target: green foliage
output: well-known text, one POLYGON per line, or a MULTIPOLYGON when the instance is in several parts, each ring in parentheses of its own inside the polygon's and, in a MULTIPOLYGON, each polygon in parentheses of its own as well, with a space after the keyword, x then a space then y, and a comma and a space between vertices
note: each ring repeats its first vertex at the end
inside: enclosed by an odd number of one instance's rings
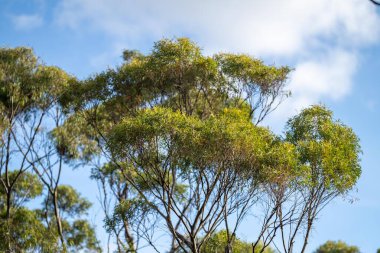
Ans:
POLYGON ((102 252, 102 251, 99 245, 99 241, 97 240, 94 228, 89 224, 87 220, 78 219, 73 222, 70 227, 66 230, 65 234, 67 242, 68 247, 68 251, 74 253, 80 250, 91 250, 91 252, 102 252))
POLYGON ((152 109, 141 110, 133 117, 125 118, 122 123, 113 128, 110 138, 110 146, 112 153, 121 157, 127 156, 131 153, 143 150, 143 155, 136 157, 138 164, 147 165, 153 163, 161 163, 168 159, 173 166, 179 165, 180 169, 185 173, 187 169, 194 168, 211 167, 219 163, 223 160, 228 159, 229 163, 241 172, 254 173, 259 157, 265 154, 263 150, 268 149, 268 142, 274 138, 267 129, 254 126, 245 112, 237 109, 225 109, 220 115, 216 115, 204 120, 194 116, 186 116, 178 111, 174 112, 170 109, 156 107, 152 109), (155 152, 159 151, 158 158, 155 152))
MULTIPOLYGON (((114 70, 108 70, 80 83, 73 84, 65 106, 76 109, 84 108, 89 104, 97 106, 101 104, 107 115, 97 115, 112 120, 119 120, 122 116, 132 112, 137 108, 146 106, 147 104, 165 106, 191 114, 196 114, 206 116, 211 114, 218 110, 222 110, 228 101, 238 102, 243 93, 251 97, 257 95, 258 99, 252 106, 251 110, 257 110, 257 118, 271 106, 257 101, 263 102, 262 98, 267 97, 268 104, 275 97, 283 95, 283 87, 290 71, 288 67, 277 68, 273 66, 266 66, 263 62, 246 55, 219 54, 212 57, 203 55, 199 47, 187 38, 180 38, 176 40, 161 40, 156 42, 150 54, 144 55, 136 51, 124 51, 125 64, 114 70)), ((240 101, 249 100, 246 96, 240 101)))
MULTIPOLYGON (((17 252, 21 251, 30 252, 35 250, 39 250, 42 252, 52 252, 48 250, 56 249, 57 246, 56 241, 57 237, 49 232, 48 228, 43 223, 38 214, 35 210, 31 210, 22 206, 27 202, 41 195, 42 193, 43 187, 37 176, 27 172, 23 172, 19 177, 15 184, 13 193, 11 196, 11 215, 9 221, 6 217, 6 204, 5 193, 1 187, 0 192, 0 237, 5 239, 0 241, 0 251, 8 251, 9 245, 17 252)), ((18 175, 18 171, 13 171, 9 173, 9 177, 12 181, 18 175)), ((4 181, 4 175, 2 175, 3 179, 4 181)))
MULTIPOLYGON (((151 52, 146 55, 133 51, 124 51, 124 64, 118 68, 105 71, 73 86, 70 94, 72 98, 65 106, 74 113, 62 130, 66 139, 58 140, 59 145, 74 158, 83 158, 83 149, 96 153, 92 145, 96 143, 109 159, 106 164, 94 173, 94 177, 110 187, 117 200, 106 221, 109 231, 123 223, 133 224, 133 213, 140 214, 149 207, 163 218, 170 229, 168 218, 173 200, 178 220, 183 221, 181 217, 186 217, 192 231, 203 231, 198 222, 196 211, 214 208, 211 203, 221 203, 221 194, 216 194, 224 187, 224 199, 239 199, 243 194, 258 191, 265 192, 271 200, 279 201, 276 206, 285 201, 303 196, 299 209, 300 219, 289 219, 310 228, 322 202, 352 189, 360 175, 359 155, 360 151, 359 140, 351 129, 332 118, 332 113, 322 106, 312 106, 288 121, 285 139, 275 135, 269 129, 257 126, 284 96, 290 95, 283 88, 291 69, 287 67, 268 66, 259 60, 244 54, 218 54, 211 57, 203 55, 201 49, 189 39, 181 38, 174 40, 163 40, 156 42, 151 52), (198 184, 208 185, 201 192, 198 184), (69 122, 80 122, 74 126, 69 122), (316 210, 305 210, 311 206, 316 210), (227 179, 224 175, 234 175, 227 179)), ((182 232, 186 247, 195 247, 196 240, 204 237, 190 233, 185 224, 180 224, 178 231, 170 231, 174 237, 182 232), (193 237, 193 242, 186 241, 185 237, 193 237)), ((250 203, 248 198, 240 203, 250 203)))
POLYGON ((354 246, 350 246, 344 242, 342 241, 327 241, 327 242, 320 246, 315 252, 316 253, 360 253, 360 251, 358 247, 354 246))
MULTIPOLYGON (((28 205, 32 199, 41 198, 45 194, 51 198, 51 188, 45 190, 46 183, 43 179, 43 175, 53 184, 59 184, 59 175, 56 179, 53 171, 48 171, 47 167, 54 166, 56 158, 49 139, 45 134, 64 118, 57 102, 63 103, 68 96, 67 88, 77 81, 57 67, 43 65, 30 48, 0 48, 0 183, 0 252, 59 252, 65 250, 59 240, 55 217, 51 200, 45 200, 41 209, 31 209, 28 205), (46 156, 42 153, 48 150, 46 156)), ((65 225, 65 241, 71 242, 67 250, 74 252, 82 249, 99 250, 93 227, 84 220, 77 218, 86 213, 90 206, 89 202, 81 197, 71 186, 58 186, 59 210, 62 216, 69 219, 60 221, 65 225)))
MULTIPOLYGON (((220 231, 212 234, 200 251, 202 253, 224 253, 227 240, 227 233, 224 229, 220 231)), ((232 249, 233 249, 231 253, 252 253, 252 244, 248 242, 242 240, 238 238, 235 238, 232 244, 232 249)), ((266 247, 262 253, 273 253, 276 252, 269 247, 266 247)), ((256 248, 254 253, 258 253, 261 252, 262 248, 262 244, 259 244, 256 248)))
MULTIPOLYGON (((7 174, 12 182, 16 180, 14 179, 18 176, 17 184, 16 182, 11 198, 12 197, 11 203, 12 207, 16 207, 21 205, 41 195, 43 190, 43 186, 37 176, 28 172, 21 173, 18 177, 19 171, 12 171, 7 174)), ((0 188, 0 207, 1 209, 5 208, 5 198, 4 200, 5 194, 4 188, 0 188)), ((2 174, 2 180, 5 180, 5 176, 2 174)))
POLYGON ((291 70, 287 67, 277 68, 273 66, 266 66, 261 60, 255 59, 247 55, 243 54, 230 54, 229 53, 216 55, 215 58, 221 68, 223 73, 234 79, 245 82, 249 88, 253 88, 254 84, 256 84, 259 86, 263 93, 268 92, 272 89, 272 87, 277 85, 285 79, 291 70))
POLYGON ((352 188, 356 183, 361 173, 361 171, 359 155, 361 151, 358 138, 351 129, 338 121, 332 119, 332 112, 322 106, 313 106, 304 110, 300 114, 289 120, 286 135, 287 140, 296 146, 300 164, 303 170, 305 183, 311 187, 322 184, 329 192, 335 192, 344 193, 352 188))
MULTIPOLYGON (((46 226, 45 222, 48 214, 42 210, 32 210, 21 206, 28 201, 42 195, 42 185, 37 176, 26 172, 21 174, 15 185, 12 200, 11 218, 8 222, 5 218, 4 192, 0 191, 1 223, 0 234, 2 238, 10 238, 0 242, 0 251, 4 251, 9 248, 8 243, 11 243, 13 249, 17 251, 30 252, 34 251, 47 252, 57 251, 59 248, 58 239, 58 235, 55 229, 54 223, 46 226)), ((64 221, 65 225, 66 236, 70 251, 75 252, 80 249, 93 249, 99 251, 98 242, 95 235, 94 229, 90 226, 86 220, 74 220, 71 225, 68 221, 64 221)), ((60 186, 58 190, 60 211, 66 216, 70 216, 76 218, 87 211, 90 206, 89 202, 78 195, 72 187, 68 186, 60 186)), ((10 172, 10 178, 16 177, 17 172, 10 172)), ((55 221, 51 210, 51 217, 53 223, 55 221)), ((54 208, 50 204, 50 209, 54 208)))
POLYGON ((0 251, 5 252, 9 249, 9 244, 14 251, 15 252, 33 252, 37 251, 44 252, 49 252, 56 251, 58 246, 57 241, 57 235, 53 234, 43 223, 39 218, 37 213, 35 211, 24 208, 18 208, 13 210, 11 218, 8 222, 5 222, 5 212, 1 212, 1 218, 0 235, 2 239, 0 242, 0 251))
POLYGON ((85 118, 80 115, 75 115, 66 120, 64 126, 58 127, 54 129, 49 133, 51 137, 59 154, 64 157, 67 162, 77 159, 82 159, 88 162, 95 155, 99 153, 98 143, 94 136, 96 135, 95 131, 90 128, 85 118))
MULTIPOLYGON (((68 185, 59 185, 57 191, 57 195, 59 196, 58 201, 58 206, 60 211, 66 216, 73 218, 85 214, 91 206, 91 203, 80 195, 74 188, 68 185)), ((47 205, 48 209, 54 210, 53 202, 50 195, 49 199, 44 201, 48 204, 47 205)))
POLYGON ((8 117, 11 110, 17 105, 17 110, 14 114, 16 115, 23 112, 26 112, 34 108, 44 108, 50 106, 52 102, 56 100, 59 95, 63 93, 68 84, 71 77, 57 67, 46 66, 40 63, 31 49, 19 47, 14 49, 0 48, 0 111, 4 117, 8 117))
MULTIPOLYGON (((43 202, 43 207, 47 207, 50 212, 43 209, 32 210, 21 206, 28 201, 42 195, 42 185, 37 176, 30 173, 22 173, 15 185, 15 190, 12 199, 11 219, 7 221, 5 215, 4 193, 0 192, 0 204, 1 210, 0 225, 0 234, 1 238, 9 238, 6 240, 0 240, 0 251, 6 251, 10 244, 13 250, 17 252, 55 252, 60 251, 60 246, 58 242, 58 234, 56 230, 52 204, 49 200, 47 206, 43 202)), ((91 205, 88 201, 83 198, 70 186, 63 185, 58 187, 59 206, 63 216, 75 218, 71 223, 69 220, 63 220, 65 235, 67 242, 69 252, 76 252, 82 249, 95 250, 100 252, 94 229, 86 220, 76 219, 81 215, 85 214, 91 205)), ((11 172, 10 177, 16 176, 16 172, 11 172)))
MULTIPOLYGON (((83 81, 78 81, 58 68, 44 65, 26 48, 0 49, 0 148, 11 147, 15 117, 20 119, 19 127, 35 120, 35 116, 48 114, 53 106, 64 109, 66 119, 63 125, 49 132, 58 156, 68 161, 90 162, 96 156, 103 164, 94 169, 92 177, 102 184, 105 196, 110 192, 115 199, 104 205, 106 216, 105 220, 107 232, 116 234, 118 247, 135 252, 135 236, 151 234, 154 225, 163 223, 173 237, 172 249, 185 248, 195 252, 223 252, 229 237, 225 231, 209 234, 222 224, 228 225, 228 217, 247 212, 257 202, 262 201, 270 207, 275 202, 273 215, 275 222, 269 227, 276 227, 286 206, 298 206, 289 214, 301 213, 300 217, 288 219, 299 223, 295 227, 308 227, 308 233, 323 201, 347 192, 354 187, 361 173, 359 162, 360 147, 358 138, 351 129, 332 117, 332 112, 322 106, 310 107, 288 121, 285 138, 277 136, 268 129, 258 125, 283 97, 290 94, 283 89, 291 68, 265 65, 262 61, 248 55, 223 53, 212 56, 203 55, 201 48, 186 37, 173 40, 159 40, 148 55, 129 50, 123 53, 124 62, 119 68, 106 70, 83 81), (293 197, 303 202, 299 204, 285 202, 293 197), (150 227, 142 228, 147 222, 150 227)), ((70 186, 60 185, 54 195, 50 188, 40 210, 27 209, 26 202, 44 194, 42 185, 34 174, 10 170, 7 162, 5 177, 1 175, 0 199, 1 223, 0 234, 8 243, 0 243, 1 250, 9 249, 10 243, 15 250, 56 252, 66 242, 69 253, 84 250, 100 251, 93 227, 83 217, 92 205, 70 186), (63 240, 60 244, 56 224, 61 216, 63 240), (6 215, 6 202, 10 195, 12 204, 11 215, 6 215), (10 188, 13 195, 6 194, 10 188)), ((252 252, 252 245, 235 237, 232 243, 233 252, 252 252)), ((44 128, 27 126, 38 133, 44 128)), ((263 231, 268 235, 274 234, 278 231, 263 231)), ((1 161, 9 161, 1 155, 1 161)), ((268 248, 264 252, 274 252, 268 248)))
MULTIPOLYGON (((80 218, 81 216, 85 215, 91 206, 91 203, 80 195, 74 188, 68 185, 61 185, 57 187, 58 205, 58 209, 62 220, 63 232, 67 246, 67 250, 70 252, 76 252, 85 249, 100 252, 99 242, 96 238, 95 231, 88 221, 80 218)), ((41 214, 41 218, 50 220, 50 229, 54 231, 54 234, 57 234, 56 228, 53 224, 57 221, 54 215, 54 207, 51 195, 46 199, 44 200, 43 204, 47 210, 47 214, 42 210, 38 210, 41 214)))

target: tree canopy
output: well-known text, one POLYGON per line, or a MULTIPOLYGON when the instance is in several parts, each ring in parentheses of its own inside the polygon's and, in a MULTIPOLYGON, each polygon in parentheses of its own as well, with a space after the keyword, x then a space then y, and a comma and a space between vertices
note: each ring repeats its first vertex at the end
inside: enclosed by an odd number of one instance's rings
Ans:
POLYGON ((359 139, 350 128, 334 118, 332 112, 322 105, 315 105, 305 109, 288 121, 284 135, 277 135, 263 125, 263 120, 291 93, 284 88, 291 70, 288 66, 271 66, 247 54, 220 53, 210 56, 204 54, 198 45, 185 37, 171 40, 164 39, 155 43, 151 52, 144 54, 129 49, 123 52, 123 65, 102 72, 80 81, 56 67, 46 66, 38 61, 30 49, 1 49, 0 56, 0 149, 0 187, 1 231, 4 241, 3 249, 12 252, 19 250, 49 252, 53 251, 74 252, 80 250, 100 250, 93 227, 85 218, 91 204, 77 193, 71 186, 62 184, 60 179, 65 167, 92 165, 92 178, 98 182, 101 193, 101 205, 104 212, 104 226, 118 252, 137 252, 145 246, 162 253, 156 242, 163 234, 169 239, 165 249, 169 252, 273 252, 274 248, 286 253, 295 252, 294 245, 298 240, 301 252, 305 252, 316 217, 332 199, 347 194, 355 185, 361 173, 359 139), (252 243, 246 243, 236 236, 242 222, 256 217, 259 231, 252 243), (27 203, 36 198, 43 199, 41 208, 34 209, 27 203))
MULTIPOLYGON (((67 74, 62 70, 53 66, 47 66, 39 61, 30 48, 16 48, 12 49, 0 48, 0 55, 0 184, 0 245, 0 252, 49 252, 66 251, 75 252, 83 248, 98 249, 97 242, 92 226, 85 220, 75 220, 83 214, 77 209, 69 210, 65 208, 68 204, 75 206, 85 202, 73 188, 68 188, 60 184, 60 176, 62 169, 62 159, 53 145, 54 141, 50 132, 64 121, 63 109, 59 102, 75 78, 67 74), (46 197, 40 208, 35 208, 37 200, 46 197), (70 214, 74 219, 67 220, 59 215, 70 214), (77 222, 83 222, 80 227, 77 222)), ((87 211, 90 205, 82 206, 83 211, 87 211)))
POLYGON ((320 246, 315 252, 316 253, 360 253, 360 251, 358 247, 354 246, 350 246, 344 242, 342 241, 327 241, 327 242, 320 246))

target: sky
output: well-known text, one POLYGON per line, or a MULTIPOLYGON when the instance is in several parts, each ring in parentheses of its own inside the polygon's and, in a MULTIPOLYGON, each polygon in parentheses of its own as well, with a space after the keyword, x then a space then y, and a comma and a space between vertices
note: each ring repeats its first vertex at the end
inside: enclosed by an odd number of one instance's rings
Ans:
MULTIPOLYGON (((190 0, 142 0, 138 1, 126 0, 0 0, 0 47, 31 46, 41 60, 49 65, 55 65, 82 79, 110 67, 115 67, 123 61, 121 57, 123 49, 135 49, 148 53, 155 41, 164 38, 187 37, 198 43, 206 54, 221 52, 247 53, 262 60, 269 65, 287 65, 294 69, 286 87, 292 94, 264 123, 276 132, 281 133, 286 119, 311 104, 323 103, 334 111, 334 116, 353 128, 360 138, 363 151, 362 158, 362 175, 355 189, 348 198, 334 201, 321 214, 313 231, 309 247, 309 253, 327 240, 342 240, 360 247, 363 253, 375 252, 380 246, 380 169, 380 135, 378 130, 380 116, 380 9, 366 0, 190 0)), ((73 170, 68 169, 64 180, 79 189, 83 195, 95 203, 90 215, 104 244, 105 240, 101 227, 102 216, 98 204, 96 183, 88 179, 89 168, 73 170)), ((251 223, 247 222, 240 228, 239 236, 248 240, 254 236, 250 232, 251 223)))

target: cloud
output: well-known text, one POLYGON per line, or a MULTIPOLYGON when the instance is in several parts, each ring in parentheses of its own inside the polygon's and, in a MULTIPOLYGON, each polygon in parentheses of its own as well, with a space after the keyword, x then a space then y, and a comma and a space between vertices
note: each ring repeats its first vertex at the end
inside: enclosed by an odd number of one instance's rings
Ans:
MULTIPOLYGON (((294 97, 281 107, 283 111, 293 112, 309 104, 330 99, 336 102, 348 95, 353 84, 352 79, 355 74, 361 49, 379 41, 380 37, 380 18, 372 4, 364 0, 265 0, 242 0, 238 1, 226 0, 199 0, 187 1, 167 0, 155 1, 143 0, 139 1, 125 0, 63 0, 57 7, 56 22, 62 26, 81 31, 99 32, 108 36, 112 42, 110 46, 110 54, 114 54, 115 45, 125 44, 139 49, 144 42, 152 42, 163 37, 189 36, 203 46, 206 52, 231 51, 249 53, 258 57, 288 64, 296 68, 290 79, 289 87, 294 97)), ((102 53, 100 59, 108 59, 102 53)))
POLYGON ((292 55, 312 46, 316 46, 320 43, 319 39, 326 39, 333 38, 344 44, 370 43, 379 37, 379 18, 374 7, 365 1, 361 0, 290 0, 286 1, 278 0, 245 0, 239 1, 223 0, 212 0, 176 1, 172 0, 152 1, 143 0, 139 1, 123 0, 64 0, 57 9, 57 21, 62 25, 77 29, 85 24, 116 37, 131 40, 144 36, 157 37, 176 35, 183 33, 191 34, 215 48, 244 51, 248 51, 260 55, 292 55))
MULTIPOLYGON (((330 51, 316 59, 302 61, 296 65, 295 70, 291 75, 288 89, 292 91, 292 96, 283 102, 283 104, 272 114, 272 121, 269 121, 272 126, 277 122, 284 122, 291 116, 297 113, 302 109, 312 104, 320 103, 327 100, 338 101, 347 96, 350 92, 353 85, 353 79, 358 63, 358 58, 356 54, 352 52, 336 49, 330 51)), ((281 128, 276 129, 278 132, 281 128)))
POLYGON ((291 81, 289 88, 294 91, 294 96, 305 95, 315 100, 317 100, 322 97, 326 97, 334 100, 338 100, 348 94, 351 89, 352 83, 352 77, 357 65, 357 58, 354 53, 343 51, 339 50, 333 50, 322 59, 316 60, 305 61, 296 66, 295 71, 291 77, 291 81))
POLYGON ((21 30, 29 30, 37 28, 43 25, 43 17, 37 14, 29 15, 23 14, 25 15, 19 15, 11 16, 11 18, 12 22, 16 29, 21 30))

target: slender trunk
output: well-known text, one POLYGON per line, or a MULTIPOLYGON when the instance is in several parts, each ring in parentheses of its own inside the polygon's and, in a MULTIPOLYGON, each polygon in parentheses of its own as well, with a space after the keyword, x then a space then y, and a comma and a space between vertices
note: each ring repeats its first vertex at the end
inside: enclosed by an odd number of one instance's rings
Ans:
POLYGON ((57 189, 58 188, 54 189, 53 197, 54 213, 56 221, 57 228, 58 232, 62 247, 64 252, 66 252, 66 246, 63 234, 61 219, 59 212, 58 201, 58 193, 57 189))
MULTIPOLYGON (((6 169, 6 210, 6 217, 7 235, 8 252, 12 252, 11 237, 11 232, 10 227, 11 229, 10 218, 11 200, 12 194, 11 196, 12 190, 13 190, 11 185, 10 184, 8 173, 8 166, 6 169)), ((7 160, 9 160, 9 157, 7 157, 7 160)))
POLYGON ((7 252, 12 252, 11 237, 11 233, 10 229, 11 227, 10 220, 10 216, 11 198, 11 188, 8 188, 7 191, 7 197, 6 204, 7 202, 6 211, 6 217, 7 235, 7 241, 8 247, 7 252))
MULTIPOLYGON (((233 246, 232 246, 235 240, 235 233, 234 231, 230 237, 229 232, 229 231, 227 228, 227 245, 225 247, 225 253, 232 253, 233 251, 233 246)), ((228 226, 226 222, 226 226, 228 229, 228 226)), ((226 215, 225 217, 227 217, 226 215)))
POLYGON ((11 153, 10 148, 11 136, 11 132, 9 131, 7 138, 6 156, 5 165, 5 188, 7 197, 6 202, 6 216, 7 222, 9 222, 10 216, 11 199, 12 185, 10 182, 9 174, 10 154, 11 153))
POLYGON ((232 253, 232 247, 231 243, 228 243, 225 247, 225 253, 232 253))
POLYGON ((11 200, 11 195, 12 189, 10 188, 7 189, 6 198, 6 218, 8 222, 10 218, 11 200))
POLYGON ((199 253, 199 251, 197 247, 196 246, 195 244, 192 248, 192 253, 199 253))
POLYGON ((134 239, 129 230, 129 226, 128 222, 124 219, 123 220, 124 230, 125 238, 127 242, 129 248, 129 252, 136 252, 134 241, 134 239))
POLYGON ((309 220, 308 222, 307 231, 304 239, 304 243, 302 248, 301 253, 304 253, 306 249, 308 242, 309 235, 312 227, 312 220, 309 220))
POLYGON ((191 237, 191 249, 192 253, 198 253, 199 251, 198 247, 197 246, 196 238, 192 236, 191 237))

